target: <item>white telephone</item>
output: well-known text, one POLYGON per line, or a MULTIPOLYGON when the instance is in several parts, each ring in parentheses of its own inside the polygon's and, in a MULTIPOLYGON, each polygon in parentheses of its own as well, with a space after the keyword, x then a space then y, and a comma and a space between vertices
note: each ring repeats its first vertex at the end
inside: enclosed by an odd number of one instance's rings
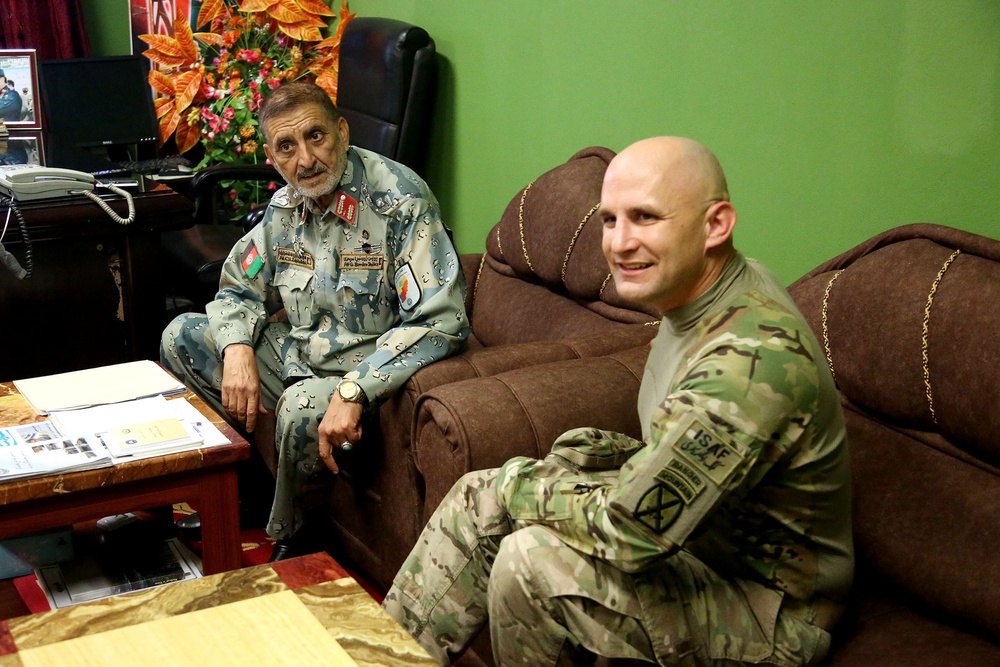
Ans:
POLYGON ((0 165, 0 193, 19 201, 24 201, 80 194, 94 190, 96 179, 90 174, 67 169, 45 167, 38 165, 0 165))

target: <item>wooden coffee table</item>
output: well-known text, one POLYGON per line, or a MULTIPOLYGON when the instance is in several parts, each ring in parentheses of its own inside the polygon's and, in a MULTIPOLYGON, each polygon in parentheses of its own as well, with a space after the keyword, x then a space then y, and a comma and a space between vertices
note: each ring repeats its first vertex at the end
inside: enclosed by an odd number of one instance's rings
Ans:
MULTIPOLYGON (((149 657, 141 653, 155 650, 141 640, 162 631, 164 624, 184 620, 180 617, 210 610, 223 613, 245 602, 270 596, 295 594, 294 606, 301 605, 308 621, 333 638, 356 665, 378 667, 433 665, 438 664, 325 552, 152 588, 92 602, 0 622, 0 667, 27 665, 34 649, 44 650, 60 664, 79 664, 59 661, 59 656, 74 657, 84 653, 80 643, 100 641, 106 649, 118 648, 117 642, 129 639, 119 629, 140 637, 135 663, 146 664, 149 657)), ((191 660, 198 664, 234 664, 230 653, 248 646, 262 657, 269 649, 291 653, 297 646, 274 646, 275 640, 267 632, 251 637, 238 632, 222 637, 211 637, 211 645, 193 646, 191 660)), ((265 619, 277 629, 281 619, 265 619)), ((282 664, 293 664, 290 654, 282 664)), ((183 636, 176 636, 176 642, 184 642, 183 636)), ((293 634, 301 628, 291 628, 293 634)))
MULTIPOLYGON (((196 502, 202 517, 202 556, 205 575, 239 568, 241 564, 239 506, 236 464, 250 457, 250 447, 247 441, 196 395, 188 390, 184 397, 218 428, 232 443, 144 459, 88 471, 52 475, 0 483, 0 539, 63 526, 125 512, 168 506, 180 502, 196 502)), ((0 396, 18 393, 12 382, 0 383, 0 396)))

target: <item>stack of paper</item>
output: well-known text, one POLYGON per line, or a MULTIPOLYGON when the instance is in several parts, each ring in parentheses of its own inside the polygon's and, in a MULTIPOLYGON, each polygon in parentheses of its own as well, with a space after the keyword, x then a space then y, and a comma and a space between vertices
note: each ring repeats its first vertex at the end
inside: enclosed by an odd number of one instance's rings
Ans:
POLYGON ((183 398, 168 400, 161 396, 74 410, 62 410, 51 413, 52 422, 63 432, 90 432, 100 434, 116 462, 138 458, 185 451, 196 448, 229 443, 228 439, 183 398))
POLYGON ((186 387, 153 361, 143 360, 72 372, 14 381, 14 385, 40 414, 47 414, 51 411, 114 403, 152 396, 185 393, 186 387))

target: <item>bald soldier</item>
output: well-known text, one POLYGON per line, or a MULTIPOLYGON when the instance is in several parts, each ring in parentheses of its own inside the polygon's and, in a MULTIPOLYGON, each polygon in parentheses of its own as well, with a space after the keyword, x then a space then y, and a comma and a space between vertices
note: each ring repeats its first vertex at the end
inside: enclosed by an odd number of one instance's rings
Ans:
POLYGON ((602 189, 603 250, 620 294, 638 305, 653 306, 664 315, 647 361, 638 399, 642 441, 588 427, 561 435, 544 461, 519 457, 496 469, 469 473, 459 480, 433 515, 385 598, 385 607, 442 665, 462 652, 488 619, 498 665, 588 665, 596 655, 666 665, 740 664, 812 665, 823 659, 853 575, 849 475, 844 424, 834 384, 817 341, 775 276, 734 249, 733 231, 737 218, 720 164, 705 147, 687 138, 659 137, 638 142, 622 151, 608 166, 602 189))

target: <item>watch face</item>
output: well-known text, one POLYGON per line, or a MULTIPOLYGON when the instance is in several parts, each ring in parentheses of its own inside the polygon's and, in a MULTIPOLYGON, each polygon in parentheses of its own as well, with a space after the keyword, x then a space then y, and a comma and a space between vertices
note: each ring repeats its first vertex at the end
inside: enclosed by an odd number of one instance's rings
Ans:
POLYGON ((341 383, 338 387, 338 391, 343 398, 348 401, 357 401, 358 398, 361 392, 360 386, 356 382, 348 380, 341 383))

